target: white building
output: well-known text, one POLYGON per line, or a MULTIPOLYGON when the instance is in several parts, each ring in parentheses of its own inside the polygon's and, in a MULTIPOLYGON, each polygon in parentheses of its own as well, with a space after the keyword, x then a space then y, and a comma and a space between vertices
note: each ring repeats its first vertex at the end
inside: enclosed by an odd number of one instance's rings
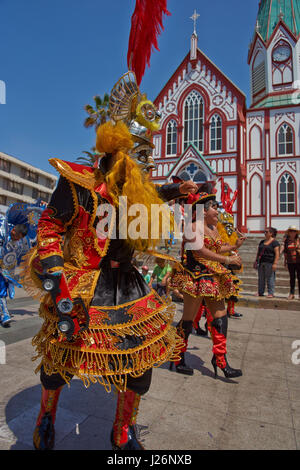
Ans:
POLYGON ((57 177, 7 154, 0 152, 0 212, 5 213, 9 205, 15 202, 22 202, 31 203, 35 202, 37 198, 41 198, 43 201, 48 202, 56 184, 57 177))

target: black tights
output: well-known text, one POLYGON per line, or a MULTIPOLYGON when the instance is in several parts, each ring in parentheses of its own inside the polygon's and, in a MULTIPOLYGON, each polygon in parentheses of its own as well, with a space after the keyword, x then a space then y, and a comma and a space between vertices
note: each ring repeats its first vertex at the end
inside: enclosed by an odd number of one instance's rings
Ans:
MULTIPOLYGON (((152 375, 152 369, 148 369, 142 376, 138 377, 134 377, 128 376, 127 381, 127 388, 136 393, 140 395, 147 393, 150 387, 152 375)), ((62 386, 66 383, 62 376, 58 373, 50 375, 45 374, 42 366, 40 377, 41 382, 45 389, 50 390, 55 390, 62 386)), ((67 375, 71 379, 73 376, 70 374, 67 375)))

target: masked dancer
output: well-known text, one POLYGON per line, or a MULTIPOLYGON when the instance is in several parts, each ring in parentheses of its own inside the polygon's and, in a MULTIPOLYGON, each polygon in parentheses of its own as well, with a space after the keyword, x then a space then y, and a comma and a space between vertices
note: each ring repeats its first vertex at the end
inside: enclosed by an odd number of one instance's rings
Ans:
POLYGON ((42 389, 41 406, 34 433, 34 445, 36 449, 50 449, 54 447, 56 410, 61 389, 74 375, 86 385, 98 382, 109 392, 113 385, 118 392, 116 414, 111 433, 112 448, 118 450, 137 450, 143 448, 136 435, 135 424, 141 396, 147 392, 151 382, 152 368, 177 358, 182 341, 172 323, 174 307, 149 287, 131 261, 135 250, 144 252, 157 246, 158 239, 131 237, 129 227, 133 218, 128 215, 133 204, 139 203, 145 209, 147 229, 151 230, 151 206, 198 189, 192 182, 155 187, 148 178, 146 168, 153 162, 151 137, 152 131, 158 129, 159 117, 154 106, 139 90, 134 73, 128 71, 114 86, 110 96, 110 110, 111 120, 98 128, 96 147, 101 156, 98 169, 56 159, 49 160, 61 175, 48 206, 39 220, 37 246, 27 257, 27 274, 23 280, 24 284, 34 281, 36 286, 47 291, 42 300, 39 312, 45 323, 33 340, 40 363, 37 369, 40 373, 42 389), (123 210, 121 200, 126 201, 128 212, 123 210), (127 237, 122 236, 127 225, 127 237))

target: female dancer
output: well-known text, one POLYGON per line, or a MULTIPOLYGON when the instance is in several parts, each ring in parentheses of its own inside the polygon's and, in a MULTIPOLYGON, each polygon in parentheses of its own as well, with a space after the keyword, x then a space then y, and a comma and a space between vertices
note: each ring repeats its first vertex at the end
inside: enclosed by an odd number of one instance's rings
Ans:
MULTIPOLYGON (((188 203, 192 203, 194 218, 196 217, 196 204, 204 204, 204 243, 202 248, 197 250, 185 250, 185 255, 183 263, 184 273, 177 271, 172 275, 171 287, 177 289, 183 293, 184 301, 183 316, 177 327, 185 342, 185 345, 181 352, 181 361, 175 362, 176 372, 188 375, 193 375, 193 369, 186 365, 184 355, 187 348, 188 338, 192 331, 193 321, 204 299, 213 320, 210 325, 213 347, 212 364, 216 375, 219 367, 227 378, 242 376, 242 370, 234 369, 229 366, 226 356, 226 343, 228 320, 225 307, 225 299, 238 293, 238 283, 232 274, 222 265, 241 265, 240 255, 226 256, 222 254, 228 252, 228 245, 223 243, 216 228, 218 220, 218 212, 215 194, 200 193, 189 196, 188 203)), ((196 229, 196 219, 192 222, 193 233, 196 229)), ((185 245, 188 240, 184 240, 185 245)))

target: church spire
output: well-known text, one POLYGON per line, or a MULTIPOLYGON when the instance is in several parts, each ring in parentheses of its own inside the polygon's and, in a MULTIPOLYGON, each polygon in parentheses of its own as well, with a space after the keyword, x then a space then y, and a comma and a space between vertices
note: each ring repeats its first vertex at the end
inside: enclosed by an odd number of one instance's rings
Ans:
POLYGON ((256 26, 259 28, 259 33, 266 43, 267 42, 279 22, 282 21, 297 38, 300 34, 300 4, 299 0, 260 0, 256 26))
POLYGON ((200 15, 194 9, 194 12, 192 16, 189 18, 192 19, 194 22, 194 29, 193 33, 191 37, 191 41, 190 58, 191 60, 195 60, 197 57, 197 50, 198 44, 197 46, 198 38, 196 30, 196 22, 198 18, 200 15))

